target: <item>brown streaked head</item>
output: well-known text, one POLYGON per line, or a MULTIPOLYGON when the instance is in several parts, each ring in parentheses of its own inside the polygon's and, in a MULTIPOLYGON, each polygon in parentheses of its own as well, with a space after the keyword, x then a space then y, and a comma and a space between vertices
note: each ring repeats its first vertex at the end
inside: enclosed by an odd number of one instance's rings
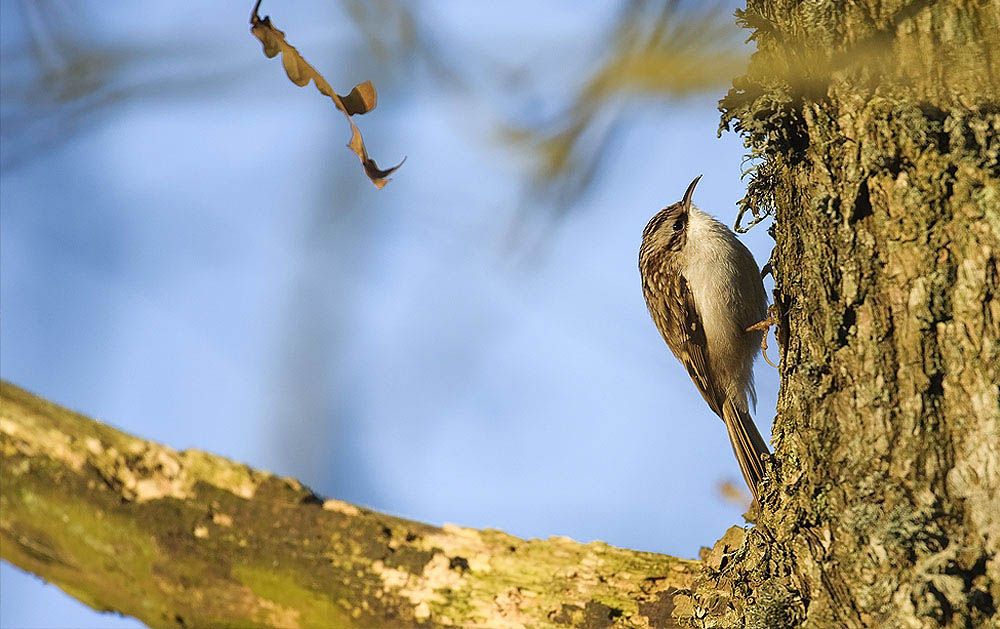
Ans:
POLYGON ((701 177, 699 174, 689 185, 681 201, 670 205, 658 212, 648 223, 643 233, 643 249, 654 249, 674 251, 681 251, 686 241, 686 229, 692 202, 693 193, 701 177))

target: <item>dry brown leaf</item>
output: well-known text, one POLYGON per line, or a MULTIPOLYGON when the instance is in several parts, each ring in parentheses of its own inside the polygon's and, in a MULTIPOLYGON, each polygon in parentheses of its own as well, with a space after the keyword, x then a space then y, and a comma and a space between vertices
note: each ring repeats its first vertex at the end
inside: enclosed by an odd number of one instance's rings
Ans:
POLYGON ((347 96, 341 99, 349 115, 364 114, 374 109, 377 104, 377 93, 371 81, 366 81, 355 86, 347 96))
POLYGON ((389 181, 388 176, 398 169, 405 161, 405 157, 398 165, 385 169, 380 169, 374 160, 368 156, 360 131, 353 121, 348 119, 352 129, 352 137, 347 147, 358 155, 366 174, 376 187, 380 189, 386 185, 389 181))
POLYGON ((335 105, 345 116, 351 128, 352 134, 348 146, 358 157, 366 174, 375 186, 381 190, 389 181, 388 177, 402 165, 405 159, 395 166, 385 169, 379 168, 375 161, 369 157, 359 129, 350 116, 366 114, 377 106, 377 93, 372 83, 368 81, 356 85, 346 97, 337 94, 323 76, 301 56, 297 49, 286 41, 284 33, 271 23, 269 16, 260 17, 258 12, 261 1, 257 0, 253 9, 250 20, 252 34, 262 43, 264 53, 269 59, 281 54, 282 63, 288 77, 294 84, 303 87, 313 82, 319 92, 331 98, 335 105))

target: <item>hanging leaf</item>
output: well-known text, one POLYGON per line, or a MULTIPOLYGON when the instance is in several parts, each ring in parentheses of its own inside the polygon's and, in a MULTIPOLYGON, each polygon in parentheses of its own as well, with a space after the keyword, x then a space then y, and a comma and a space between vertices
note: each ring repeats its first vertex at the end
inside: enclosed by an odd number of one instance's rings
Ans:
POLYGON ((297 49, 286 41, 284 33, 271 23, 269 16, 261 18, 258 12, 261 0, 256 0, 250 20, 252 34, 262 43, 264 54, 270 59, 280 54, 284 68, 288 77, 294 84, 303 87, 313 82, 319 92, 329 97, 345 116, 351 128, 351 138, 347 146, 357 155, 367 176, 377 188, 382 189, 389 181, 388 177, 402 165, 405 159, 395 166, 385 169, 379 168, 375 161, 369 157, 360 131, 351 117, 371 112, 377 106, 377 92, 369 80, 354 86, 348 95, 342 96, 336 93, 324 77, 300 55, 297 49))
POLYGON ((363 83, 359 84, 353 88, 349 94, 341 99, 349 115, 362 114, 366 113, 374 109, 377 104, 377 94, 371 81, 366 81, 363 83))

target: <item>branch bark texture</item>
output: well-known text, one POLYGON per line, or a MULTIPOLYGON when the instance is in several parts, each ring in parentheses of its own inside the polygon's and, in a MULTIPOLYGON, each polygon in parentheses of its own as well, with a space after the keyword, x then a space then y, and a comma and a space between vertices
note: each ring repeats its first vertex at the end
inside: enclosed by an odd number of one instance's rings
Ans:
MULTIPOLYGON (((496 530, 476 530, 448 525, 440 528, 381 514, 335 500, 323 500, 293 479, 277 477, 200 451, 178 451, 136 438, 50 403, 5 382, 0 387, 0 445, 3 483, 0 492, 0 549, 2 558, 51 582, 92 607, 131 615, 154 627, 371 627, 414 626, 547 627, 674 626, 675 607, 692 608, 686 592, 702 562, 616 548, 597 542, 582 545, 567 538, 523 540, 496 530)), ((707 559, 718 566, 742 538, 742 531, 735 528, 707 559)))

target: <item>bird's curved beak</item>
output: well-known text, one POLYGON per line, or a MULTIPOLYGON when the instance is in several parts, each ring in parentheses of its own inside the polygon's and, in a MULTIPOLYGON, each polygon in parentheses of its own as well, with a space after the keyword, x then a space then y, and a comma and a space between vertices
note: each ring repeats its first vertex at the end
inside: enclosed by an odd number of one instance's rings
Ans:
POLYGON ((684 211, 686 213, 690 210, 693 193, 702 175, 699 175, 691 182, 687 188, 682 200, 684 211))

